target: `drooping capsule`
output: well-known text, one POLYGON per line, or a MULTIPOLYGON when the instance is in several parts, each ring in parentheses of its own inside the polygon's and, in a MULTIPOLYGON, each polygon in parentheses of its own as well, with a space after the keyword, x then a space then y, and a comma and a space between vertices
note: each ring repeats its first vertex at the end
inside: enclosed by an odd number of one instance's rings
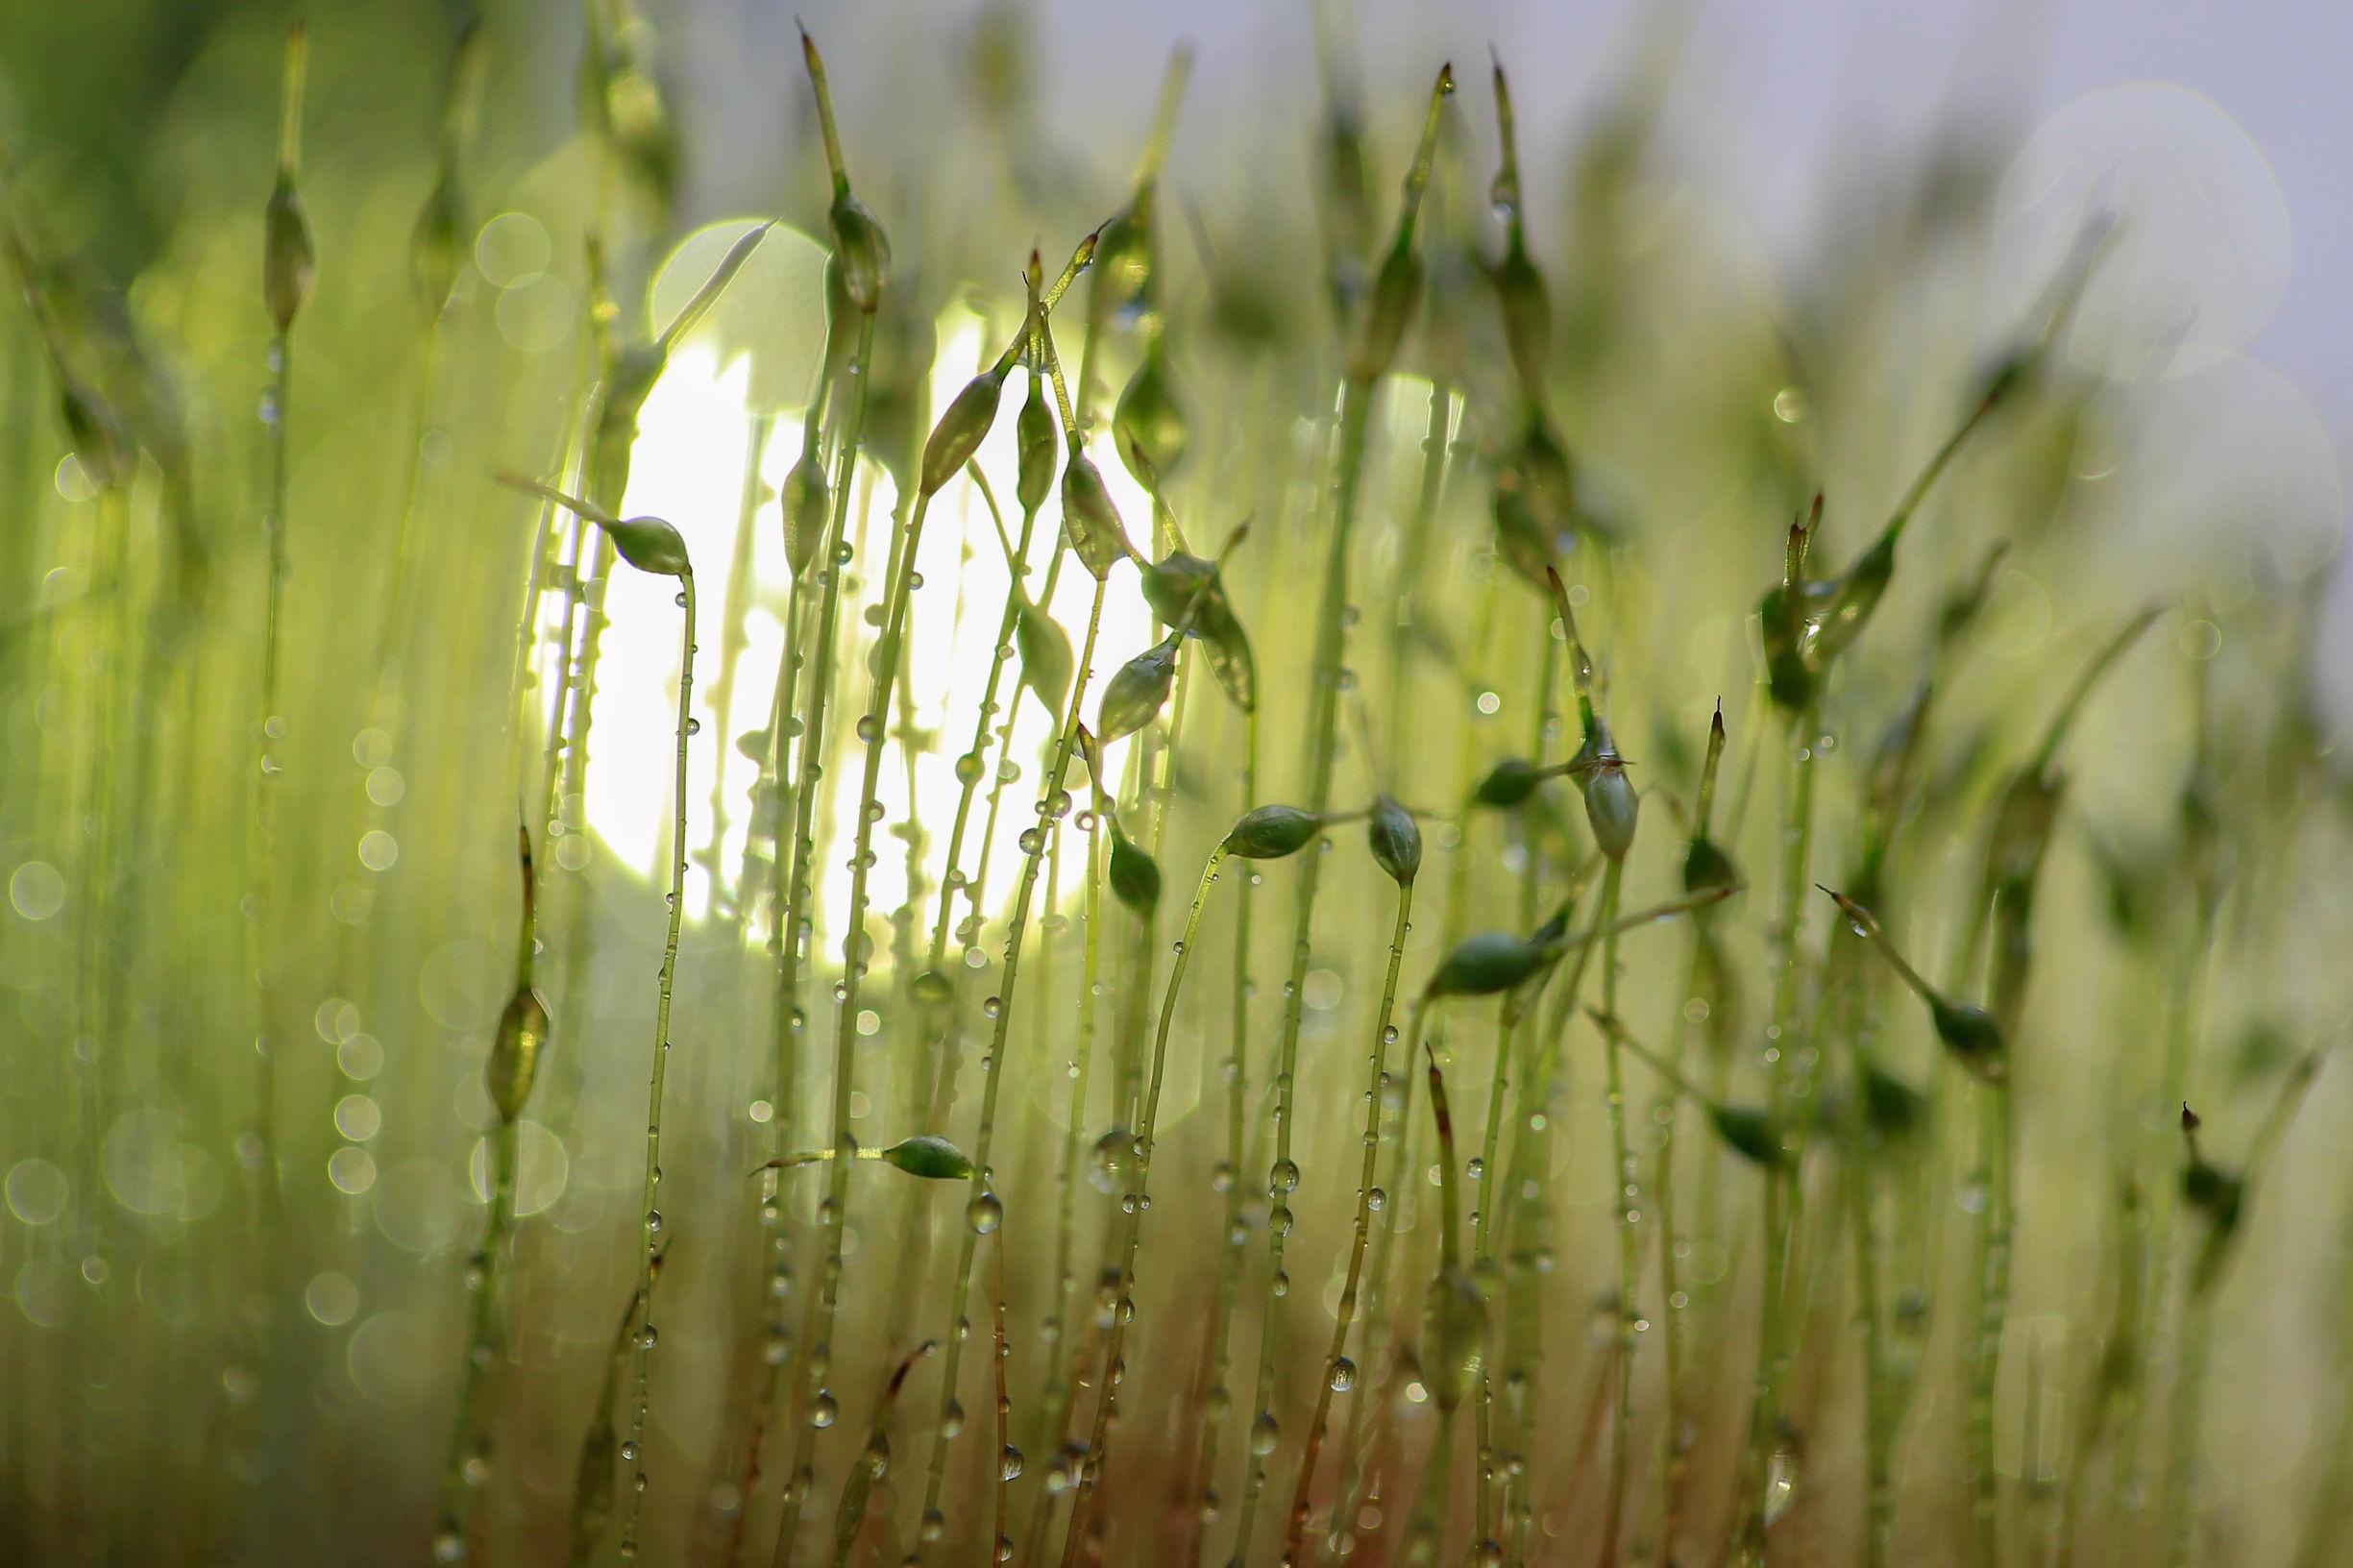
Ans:
POLYGON ((1115 441, 1126 467, 1141 485, 1156 489, 1161 480, 1174 472, 1186 453, 1189 439, 1186 416, 1167 371, 1164 349, 1157 338, 1116 403, 1113 423, 1115 441))
POLYGON ((1149 919, 1162 894, 1162 877, 1158 865, 1146 851, 1126 837, 1115 821, 1111 823, 1112 845, 1107 883, 1119 902, 1139 917, 1149 919))
POLYGON ((1556 954, 1552 943, 1540 938, 1528 938, 1507 931, 1484 931, 1467 936, 1447 955, 1427 984, 1425 994, 1434 997, 1495 994, 1511 989, 1542 969, 1556 954))
POLYGON ((1246 712, 1254 709, 1256 693, 1255 660, 1251 643, 1228 598, 1217 563, 1179 551, 1173 551, 1158 562, 1142 564, 1140 574, 1143 596, 1157 617, 1165 625, 1184 627, 1201 643, 1214 679, 1237 706, 1246 712))
POLYGON ((1178 661, 1180 639, 1174 634, 1128 661, 1107 681, 1099 708, 1095 734, 1105 745, 1139 731, 1158 716, 1170 695, 1178 661))
POLYGON ((1007 372, 993 367, 969 380, 940 417, 926 442, 921 462, 920 493, 932 496, 946 485, 971 458, 994 423, 1007 372))
POLYGON ((1225 852, 1245 859, 1282 859, 1307 846, 1316 838, 1322 824, 1318 816, 1293 807, 1279 804, 1258 807, 1238 820, 1221 844, 1225 852))
POLYGON ((910 1175, 929 1180, 961 1180, 969 1178, 975 1169, 971 1162, 952 1141, 935 1135, 923 1134, 908 1138, 882 1150, 876 1158, 910 1175))
POLYGON ((1113 500, 1097 467, 1073 442, 1065 464, 1062 490, 1065 535, 1083 565, 1099 581, 1108 576, 1111 567, 1133 551, 1113 500))
POLYGON ((1061 715, 1071 680, 1074 658, 1068 639, 1060 625, 1024 596, 1017 597, 1016 645, 1020 658, 1020 677, 1051 713, 1061 715))

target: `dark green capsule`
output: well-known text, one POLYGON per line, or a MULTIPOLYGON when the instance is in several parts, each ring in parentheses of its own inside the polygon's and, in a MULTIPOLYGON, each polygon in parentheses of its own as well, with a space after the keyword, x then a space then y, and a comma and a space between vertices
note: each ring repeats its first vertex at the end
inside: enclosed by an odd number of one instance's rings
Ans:
POLYGON ((1552 332, 1552 309, 1544 281, 1527 252, 1524 241, 1516 234, 1496 271, 1494 281, 1503 318, 1507 349, 1525 394, 1532 399, 1539 396, 1544 383, 1552 332))
POLYGON ((464 260, 461 202, 453 174, 445 167, 428 197, 411 235, 411 275, 420 299, 429 315, 438 316, 450 299, 464 260))
POLYGON ((824 466, 819 456, 815 442, 810 442, 787 477, 780 497, 788 561, 795 579, 801 576, 821 551, 830 524, 830 488, 824 466))
POLYGON ((511 1124, 518 1118, 530 1093, 543 1051, 551 1033, 551 1018, 545 1003, 527 984, 516 991, 502 1012, 485 1067, 485 1087, 502 1123, 511 1124))
POLYGON ((2181 1188, 2184 1199, 2203 1213, 2220 1230, 2226 1233, 2236 1228, 2243 1199, 2244 1180, 2194 1155, 2184 1166, 2181 1188))
POLYGON ((1932 995, 1928 1003, 1935 1034, 1962 1066, 1981 1077, 1998 1081, 2005 1075, 2004 1041, 2000 1028, 1989 1012, 1972 1004, 1956 1003, 1932 995))
POLYGON ((1784 1155, 1777 1130, 1769 1114, 1760 1108, 1735 1105, 1714 1105, 1709 1107, 1710 1121, 1718 1137, 1734 1153, 1760 1166, 1772 1167, 1781 1163, 1784 1155))
POLYGON ((1225 592, 1220 572, 1214 561, 1174 551, 1159 562, 1143 564, 1140 574, 1143 595, 1158 619, 1171 626, 1189 625, 1189 634, 1200 641, 1214 677, 1236 705, 1247 713, 1255 707, 1255 660, 1250 641, 1225 592))
POLYGON ((1108 875, 1109 886, 1119 902, 1139 917, 1148 919, 1156 908, 1162 890, 1162 876, 1157 864, 1148 853, 1129 840, 1115 823, 1111 824, 1112 844, 1108 875))
POLYGON ((315 253, 306 211, 290 172, 281 170, 265 210, 264 297, 273 324, 280 334, 287 331, 310 294, 314 276, 315 253))
POLYGON ((1874 1063, 1867 1065, 1863 1074, 1864 1112, 1869 1128, 1883 1139, 1892 1140, 1908 1136, 1925 1119, 1926 1098, 1901 1079, 1874 1063))
POLYGON ((1030 373, 1028 395, 1017 417, 1017 496, 1025 514, 1036 512, 1043 503, 1054 483, 1057 434, 1044 375, 1034 371, 1030 373))
POLYGON ((878 1159, 915 1177, 935 1180, 969 1179, 974 1168, 969 1159, 949 1140, 934 1135, 916 1135, 882 1150, 878 1159))
POLYGON ((844 290, 855 308, 871 315, 878 307, 891 269, 891 250, 885 232, 868 208, 846 186, 839 191, 828 212, 828 224, 844 290))
POLYGON ((1511 989, 1538 972, 1556 956, 1556 948, 1549 942, 1526 939, 1507 931, 1477 932, 1463 940, 1443 960, 1425 989, 1430 997, 1495 994, 1511 989))
POLYGON ((1139 482, 1151 490, 1175 470, 1185 454, 1189 441, 1187 420, 1168 375, 1163 351, 1156 342, 1120 396, 1115 409, 1113 427, 1115 443, 1125 465, 1139 482))
POLYGON ((992 428, 997 412, 1004 376, 992 369, 972 379, 957 395, 936 424, 926 443, 921 461, 920 490, 923 495, 933 495, 945 486, 974 454, 992 428))
POLYGON ((1513 757, 1500 762, 1482 779, 1473 792, 1474 802, 1481 805, 1503 808, 1514 807, 1524 803, 1544 776, 1535 764, 1526 759, 1513 757))
POLYGON ((1141 730, 1157 717, 1169 697, 1178 662, 1179 639, 1173 635, 1124 663, 1107 683, 1100 703, 1095 733, 1100 743, 1107 744, 1141 730))
POLYGON ((683 538, 668 521, 650 516, 599 524, 611 538, 622 559, 638 570, 658 576, 684 576, 692 571, 683 538))
POLYGON ((1728 853, 1710 839, 1697 837, 1689 844, 1682 870, 1683 886, 1687 894, 1696 894, 1737 885, 1739 879, 1737 870, 1728 853))
POLYGON ((1072 449, 1064 469, 1062 498, 1066 538, 1091 575, 1099 581, 1106 578, 1112 566, 1132 551, 1128 537, 1099 470, 1084 453, 1072 449))
POLYGON ((1056 621, 1022 596, 1017 599, 1016 639, 1021 664, 1021 678, 1053 715, 1062 715, 1072 674, 1073 655, 1067 637, 1056 621))
POLYGON ((1385 258, 1374 282, 1361 335, 1350 374, 1361 385, 1376 381, 1390 368, 1419 303, 1423 274, 1421 261, 1409 237, 1401 235, 1385 258))
POLYGON ((1423 852, 1422 835, 1412 815, 1385 794, 1375 802, 1367 827, 1370 849, 1381 869, 1402 887, 1411 885, 1418 873, 1423 852))
POLYGON ((1317 837, 1322 824, 1316 815, 1280 804, 1258 807, 1238 819, 1222 843, 1225 852, 1238 857, 1257 860, 1284 858, 1304 848, 1317 837))

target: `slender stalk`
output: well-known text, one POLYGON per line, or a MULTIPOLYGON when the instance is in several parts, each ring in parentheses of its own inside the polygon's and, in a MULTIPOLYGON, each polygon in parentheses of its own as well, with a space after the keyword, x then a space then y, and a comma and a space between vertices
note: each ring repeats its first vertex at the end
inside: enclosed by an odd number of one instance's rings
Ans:
MULTIPOLYGON (((1611 1218, 1617 1241, 1618 1324, 1615 1335, 1616 1402, 1611 1439, 1609 1498, 1603 1533, 1603 1562, 1616 1563, 1630 1457, 1636 1346, 1635 1286, 1638 1268, 1638 1166, 1628 1138, 1618 1036, 1604 1030, 1606 1108, 1612 1158, 1611 1218)), ((1605 1014, 1616 1017, 1617 933, 1605 937, 1601 957, 1601 1007, 1605 1014)), ((1624 859, 1613 855, 1605 870, 1598 918, 1605 927, 1615 919, 1624 859)))
MULTIPOLYGON (((1324 573, 1307 739, 1311 758, 1305 810, 1318 816, 1329 808, 1334 775, 1340 671, 1344 653, 1350 551, 1364 462, 1373 383, 1351 379, 1342 390, 1336 519, 1324 573)), ((1274 1066, 1274 1159, 1269 1168, 1268 1192, 1275 1209, 1287 1216, 1287 1198, 1300 1180, 1292 1153, 1293 1088, 1315 898, 1325 855, 1310 851, 1299 873, 1289 965, 1274 1066)), ((1269 1221, 1266 1292, 1261 1311, 1261 1345, 1252 1422, 1262 1426, 1273 1418, 1275 1368, 1279 1353, 1278 1312, 1287 1237, 1285 1225, 1269 1221)), ((1268 1477, 1268 1455, 1255 1453, 1248 1473, 1234 1556, 1247 1561, 1257 1503, 1268 1477)))
POLYGON ((1345 1358, 1346 1338, 1353 1320, 1371 1225, 1382 1114, 1382 1086, 1386 1077, 1386 1050, 1395 1034, 1391 1019, 1411 911, 1412 882, 1401 885, 1386 970, 1370 1053, 1358 1207, 1347 1270, 1336 1314, 1334 1334, 1325 1360, 1325 1375, 1306 1439, 1287 1531, 1284 1561, 1296 1562, 1302 1550, 1314 1472, 1334 1393, 1356 1387, 1358 1368, 1345 1358))
MULTIPOLYGON (((1777 963, 1772 1017, 1763 1057, 1770 1089, 1769 1109, 1776 1126, 1787 1126, 1800 1098, 1795 1062, 1802 983, 1801 930, 1814 823, 1817 715, 1810 702, 1796 713, 1788 729, 1791 747, 1778 908, 1774 936, 1777 963)), ((1777 1165, 1767 1177, 1756 1398, 1753 1402, 1741 1494, 1751 1505, 1742 1532, 1742 1560, 1762 1562, 1769 1520, 1777 1516, 1768 1460, 1780 1415, 1781 1375, 1787 1360, 1785 1310, 1786 1273, 1797 1185, 1791 1171, 1777 1165)))
POLYGON ((1090 1443, 1066 1531, 1063 1558, 1064 1568, 1075 1568, 1092 1520, 1092 1503, 1100 1479, 1123 1372, 1122 1350, 1132 1322, 1136 1266, 1142 1216, 1149 1207, 1149 1185, 1156 1121, 1164 1085, 1168 1039, 1178 997, 1196 943, 1202 911, 1228 854, 1223 841, 1207 858, 1167 982, 1154 1037, 1152 1065, 1144 1105, 1132 1146, 1134 1178, 1120 1204, 1125 1219, 1119 1251, 1123 1259, 1118 1281, 1118 1297, 1102 1361, 1103 1377, 1090 1443))
POLYGON ((642 1210, 643 1253, 638 1300, 640 1322, 636 1339, 633 1374, 635 1396, 628 1436, 621 1455, 632 1472, 624 1506, 620 1551, 625 1560, 634 1557, 638 1548, 642 1500, 647 1481, 644 1447, 650 1402, 650 1357, 658 1336, 650 1311, 662 1217, 656 1206, 660 1178, 660 1140, 664 1088, 671 1044, 670 1025, 687 871, 688 741, 693 724, 691 709, 696 617, 696 583, 690 567, 678 573, 682 618, 671 850, 671 870, 665 947, 658 976, 658 996, 650 1084, 642 1210))
MULTIPOLYGON (((1223 1168, 1216 1176, 1224 1196, 1219 1237, 1220 1270, 1210 1333, 1212 1372, 1201 1422, 1201 1439, 1196 1470, 1201 1490, 1200 1510, 1205 1525, 1219 1507, 1216 1474, 1223 1420, 1230 1410, 1233 1324, 1241 1281, 1246 1237, 1242 1221, 1243 1190, 1239 1175, 1247 1160, 1248 1040, 1250 1005, 1255 988, 1251 972, 1251 922, 1256 877, 1245 876, 1237 890, 1228 1041, 1229 1053, 1225 1063, 1227 1151, 1223 1168)), ((1260 740, 1258 710, 1245 714, 1240 812, 1246 813, 1258 804, 1260 740)), ((1196 1552, 1206 1552, 1205 1530, 1197 1536, 1196 1552)))
MULTIPOLYGON (((775 995, 776 1090, 774 1123, 781 1129, 792 1125, 797 1090, 798 1051, 807 1017, 800 1004, 801 950, 809 936, 815 845, 813 825, 825 744, 825 725, 837 649, 837 630, 845 562, 842 548, 862 433, 874 329, 872 314, 862 315, 856 351, 846 372, 851 384, 835 463, 832 513, 817 561, 821 584, 815 659, 799 730, 787 896, 784 902, 775 995)), ((805 1352, 792 1419, 797 1431, 795 1461, 785 1482, 776 1560, 787 1561, 806 1488, 817 1430, 808 1418, 821 1393, 821 1362, 805 1352)), ((789 1280, 791 1246, 780 1231, 772 1291, 789 1280)), ((787 658, 797 670, 805 656, 797 645, 788 645, 787 658)), ((815 1341, 804 1334, 802 1344, 813 1349, 815 1341)))

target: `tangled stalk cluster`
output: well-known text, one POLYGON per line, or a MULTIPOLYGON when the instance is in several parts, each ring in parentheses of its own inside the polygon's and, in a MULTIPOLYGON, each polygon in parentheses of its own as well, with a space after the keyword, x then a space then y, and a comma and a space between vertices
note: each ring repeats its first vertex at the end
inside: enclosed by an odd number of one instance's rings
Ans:
POLYGON ((289 45, 258 311, 263 436, 251 483, 206 474, 156 310, 54 247, 37 184, 9 170, 5 233, 32 331, 8 343, 58 419, 23 444, 37 521, 8 570, 61 561, 0 670, 28 742, 0 766, 11 828, 6 979, 31 1021, 7 1125, 18 1416, 5 1448, 24 1542, 53 1559, 310 1560, 325 1498, 364 1481, 370 1533, 349 1560, 834 1564, 2338 1561, 2350 1441, 2322 1448, 2261 1525, 2217 1420, 2244 1420, 2258 1307, 2283 1290, 2318 1302, 2309 1247, 2278 1217, 2329 1071, 2343 900, 2299 894, 2316 856, 2341 865, 2348 817, 2308 704, 2290 582, 2229 591, 2194 561, 2147 582, 2117 551, 2084 456, 2110 407, 2070 358, 2107 240, 2096 225, 1991 360, 1880 353, 1841 320, 1902 296, 1903 246, 1793 316, 1770 350, 1730 315, 1688 323, 1716 404, 1651 360, 1669 284, 1636 265, 1650 109, 1622 109, 1581 169, 1557 262, 1530 225, 1512 102, 1499 61, 1489 117, 1439 68, 1425 99, 1364 102, 1329 41, 1311 209, 1255 218, 1169 173, 1191 59, 1171 65, 1116 205, 1019 214, 1042 241, 1015 291, 961 288, 985 326, 978 373, 929 412, 949 282, 1012 276, 942 231, 943 189, 859 185, 818 42, 801 34, 823 199, 748 227, 650 336, 620 303, 670 242, 681 138, 626 0, 591 0, 577 160, 564 166, 585 239, 568 365, 522 363, 473 194, 486 34, 453 39, 429 189, 406 254, 421 305, 403 362, 408 453, 387 502, 333 453, 367 420, 326 352, 293 418, 291 366, 383 323, 356 236, 311 222, 302 33, 289 45), (716 667, 699 645, 693 520, 631 513, 652 410, 746 306, 797 314, 819 347, 803 401, 750 408, 716 667), (599 732, 602 751, 643 749, 668 804, 650 882, 612 866, 590 790, 609 587, 629 574, 675 583, 675 710, 658 736, 599 732), (822 233, 821 299, 748 298, 780 224, 822 233), (989 636, 981 698, 936 720, 953 630, 989 636))

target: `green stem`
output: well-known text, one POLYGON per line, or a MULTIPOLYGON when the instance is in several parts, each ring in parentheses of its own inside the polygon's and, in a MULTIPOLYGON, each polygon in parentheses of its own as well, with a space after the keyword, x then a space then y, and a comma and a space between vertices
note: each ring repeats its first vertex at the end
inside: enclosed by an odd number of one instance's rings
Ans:
POLYGON ((660 1177, 660 1134, 664 1088, 670 1048, 670 1024, 687 870, 688 749, 695 647, 696 591, 691 570, 679 574, 682 625, 674 772, 668 923, 664 952, 658 977, 658 998, 650 1081, 642 1213, 643 1254, 638 1299, 640 1321, 634 1359, 635 1400, 628 1441, 622 1454, 631 1472, 625 1507, 620 1549, 625 1560, 635 1556, 646 1475, 644 1446, 650 1401, 650 1364, 656 1335, 650 1312, 661 1219, 656 1204, 660 1177))
POLYGON ((1136 1267, 1142 1216, 1149 1207, 1149 1185, 1157 1115, 1164 1086, 1168 1040, 1179 994, 1196 943, 1202 911, 1227 856, 1223 841, 1207 858, 1170 973, 1155 1031, 1149 1085, 1132 1149, 1134 1180, 1122 1199, 1123 1230, 1117 1301, 1102 1361, 1103 1373, 1091 1434, 1066 1531, 1063 1558, 1064 1568, 1075 1568, 1092 1522, 1092 1505, 1107 1454, 1109 1434, 1115 1412, 1125 1338, 1133 1320, 1136 1267))
POLYGON ((1311 1487, 1334 1392, 1356 1385, 1357 1369, 1345 1360, 1346 1338, 1353 1320, 1371 1225, 1382 1112, 1382 1087, 1386 1076, 1385 1053, 1394 1032, 1391 1020, 1411 910, 1412 885, 1409 881, 1400 888, 1396 919, 1368 1065, 1362 1153, 1356 1219, 1347 1270, 1336 1311, 1334 1332, 1325 1361, 1325 1376, 1308 1432, 1290 1512, 1283 1560, 1296 1563, 1301 1553, 1310 1506, 1311 1487))
MULTIPOLYGON (((1307 740, 1311 759, 1305 810, 1319 817, 1328 810, 1332 794, 1340 676, 1345 649, 1350 551, 1361 483, 1374 382, 1352 377, 1343 384, 1337 466, 1336 521, 1325 566, 1307 740)), ((1269 1170, 1269 1194, 1277 1212, 1287 1213, 1287 1196, 1298 1183, 1291 1149, 1295 1069, 1315 899, 1325 855, 1311 848, 1301 869, 1274 1081, 1275 1157, 1269 1170)), ((1269 1219, 1267 1289, 1261 1314, 1261 1344, 1253 1421, 1271 1417, 1279 1345, 1278 1288, 1284 1278, 1286 1226, 1269 1219)), ((1269 1455, 1256 1455, 1249 1469, 1235 1556, 1246 1562, 1257 1505, 1267 1480, 1269 1455)))

